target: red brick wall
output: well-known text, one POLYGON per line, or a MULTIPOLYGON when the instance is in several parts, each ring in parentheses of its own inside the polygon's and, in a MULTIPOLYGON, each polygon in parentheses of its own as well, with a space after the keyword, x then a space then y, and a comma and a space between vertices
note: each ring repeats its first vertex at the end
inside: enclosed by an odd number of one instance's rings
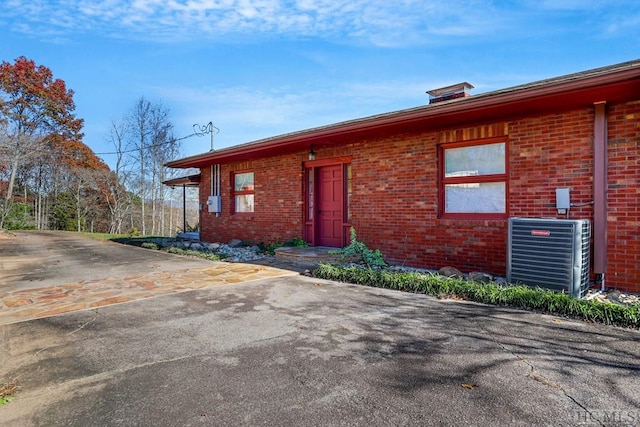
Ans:
POLYGON ((203 240, 214 242, 227 242, 232 239, 240 239, 251 243, 285 241, 295 237, 302 237, 303 223, 302 212, 303 208, 302 187, 302 162, 306 153, 297 154, 264 159, 257 161, 222 165, 221 178, 222 212, 219 217, 207 210, 206 201, 211 189, 211 171, 209 167, 202 170, 200 189, 200 201, 205 208, 201 215, 201 231, 203 240), (232 171, 254 171, 255 193, 254 214, 233 214, 232 171))
POLYGON ((640 100, 622 105, 613 106, 608 108, 608 227, 608 262, 606 278, 606 286, 625 288, 631 291, 640 293, 640 100))
MULTIPOLYGON (((438 218, 438 144, 502 136, 509 142, 508 216, 560 218, 555 208, 555 188, 570 187, 572 203, 586 203, 593 200, 593 107, 581 110, 463 128, 359 141, 340 147, 313 147, 318 160, 342 156, 352 156, 352 224, 358 232, 358 238, 372 248, 379 248, 392 263, 435 268, 450 264, 464 271, 481 270, 500 275, 506 274, 507 220, 459 220, 438 218)), ((259 160, 244 164, 222 165, 223 214, 218 218, 205 212, 201 221, 203 238, 210 241, 226 241, 235 238, 256 242, 270 242, 303 236, 303 162, 306 158, 306 152, 259 160), (255 214, 246 216, 231 215, 230 173, 234 170, 253 170, 255 174, 255 214)), ((640 139, 640 103, 608 106, 609 166, 609 208, 607 285, 640 293, 640 211, 638 205, 640 182, 640 164, 638 158, 638 146, 640 139)), ((593 206, 587 205, 570 209, 570 218, 593 220, 593 206)), ((204 204, 209 193, 209 169, 202 172, 201 197, 204 204)))

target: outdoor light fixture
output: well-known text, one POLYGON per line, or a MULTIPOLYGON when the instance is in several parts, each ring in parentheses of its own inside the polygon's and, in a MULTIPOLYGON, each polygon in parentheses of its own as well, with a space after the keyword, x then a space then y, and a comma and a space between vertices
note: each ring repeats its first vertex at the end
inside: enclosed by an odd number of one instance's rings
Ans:
POLYGON ((315 150, 314 152, 312 145, 308 154, 308 159, 311 160, 311 161, 316 159, 316 155, 315 150))

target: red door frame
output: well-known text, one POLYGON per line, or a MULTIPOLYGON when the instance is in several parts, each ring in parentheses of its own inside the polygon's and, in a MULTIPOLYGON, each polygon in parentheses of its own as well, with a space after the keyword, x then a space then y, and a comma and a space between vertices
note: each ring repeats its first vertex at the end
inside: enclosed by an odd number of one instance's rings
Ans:
POLYGON ((324 166, 316 168, 317 173, 315 175, 317 187, 315 210, 316 226, 316 236, 318 245, 333 247, 342 247, 343 239, 344 207, 344 169, 342 165, 335 165, 331 166, 324 166))
POLYGON ((347 217, 348 210, 347 173, 347 167, 351 162, 351 157, 339 157, 336 158, 308 161, 303 162, 303 191, 304 209, 303 213, 304 221, 304 240, 308 243, 313 246, 317 245, 318 239, 319 223, 316 221, 317 215, 315 211, 310 215, 310 201, 315 210, 318 205, 319 185, 317 177, 319 168, 326 166, 342 166, 342 185, 343 193, 342 197, 343 209, 341 245, 343 247, 348 244, 349 235, 348 231, 351 225, 347 217), (310 198, 309 177, 309 173, 313 177, 312 184, 312 198, 310 198))

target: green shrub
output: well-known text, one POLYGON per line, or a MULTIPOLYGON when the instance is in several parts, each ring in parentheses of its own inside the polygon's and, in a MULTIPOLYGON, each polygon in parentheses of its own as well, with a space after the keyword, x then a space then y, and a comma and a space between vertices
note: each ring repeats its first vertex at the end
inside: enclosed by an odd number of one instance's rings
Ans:
POLYGON ((440 297, 456 297, 477 302, 539 311, 545 313, 575 318, 622 327, 640 328, 640 305, 625 306, 609 303, 603 303, 592 300, 576 299, 567 294, 559 293, 544 289, 515 285, 502 286, 496 283, 479 283, 441 276, 437 274, 426 274, 414 272, 395 273, 383 270, 365 269, 354 267, 345 267, 322 264, 313 272, 314 277, 363 285, 424 294, 440 297))
POLYGON ((336 254, 340 255, 340 260, 343 261, 351 259, 361 259, 370 268, 377 268, 386 266, 387 264, 384 260, 382 253, 378 249, 374 250, 369 249, 365 243, 357 240, 356 231, 354 227, 351 227, 350 232, 351 241, 349 245, 341 249, 329 251, 330 254, 336 254))
POLYGON ((12 205, 10 210, 7 214, 4 223, 4 227, 8 230, 32 230, 36 229, 35 220, 33 217, 33 205, 17 202, 12 205))
POLYGON ((274 255, 277 248, 284 247, 308 247, 308 243, 305 241, 297 237, 295 237, 287 241, 283 242, 277 241, 273 243, 269 244, 265 244, 261 242, 256 245, 260 248, 260 252, 272 255, 274 255))
POLYGON ((158 250, 159 248, 159 247, 156 243, 152 242, 143 242, 141 245, 141 247, 147 249, 158 250))
POLYGON ((218 261, 226 257, 224 255, 206 251, 201 251, 188 249, 184 249, 175 247, 169 247, 166 252, 174 254, 196 257, 212 261, 218 261))

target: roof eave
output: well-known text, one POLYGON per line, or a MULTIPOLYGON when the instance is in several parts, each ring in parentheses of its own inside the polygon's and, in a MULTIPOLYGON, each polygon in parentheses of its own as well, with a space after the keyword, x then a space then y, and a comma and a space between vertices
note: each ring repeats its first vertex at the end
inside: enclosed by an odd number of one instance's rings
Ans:
POLYGON ((163 181, 162 183, 167 186, 174 187, 178 186, 193 187, 198 187, 201 181, 201 176, 199 173, 194 175, 184 176, 163 181))

